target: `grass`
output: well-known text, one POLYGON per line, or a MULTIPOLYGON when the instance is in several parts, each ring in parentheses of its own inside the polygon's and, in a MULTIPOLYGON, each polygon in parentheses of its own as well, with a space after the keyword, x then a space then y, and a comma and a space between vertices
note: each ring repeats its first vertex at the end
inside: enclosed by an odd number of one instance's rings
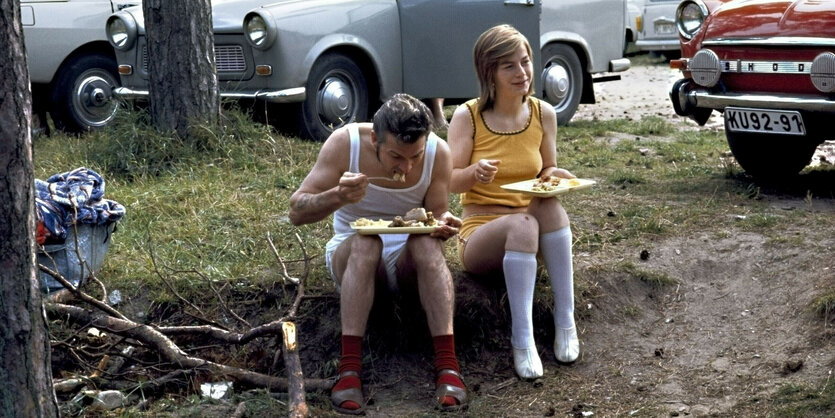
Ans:
MULTIPOLYGON (((139 283, 164 293, 151 261, 152 254, 169 271, 197 271, 210 280, 241 282, 251 286, 276 280, 277 266, 265 236, 268 231, 278 244, 285 260, 301 260, 302 254, 292 235, 298 231, 309 254, 320 257, 331 230, 326 222, 295 228, 287 222, 288 199, 315 161, 320 144, 282 135, 268 127, 250 122, 246 114, 227 110, 224 128, 206 129, 196 145, 158 134, 144 124, 145 114, 124 114, 117 126, 77 138, 57 134, 35 142, 36 177, 43 178, 84 165, 101 172, 107 183, 106 197, 126 205, 128 215, 120 224, 102 273, 116 284, 139 283)), ((676 125, 654 116, 637 121, 618 120, 594 122, 579 121, 559 129, 559 164, 579 176, 598 179, 598 186, 563 200, 574 223, 575 251, 593 251, 619 243, 636 246, 647 241, 697 230, 707 221, 722 229, 766 232, 783 224, 788 216, 801 218, 815 216, 809 211, 796 211, 788 215, 760 202, 761 189, 755 183, 729 175, 719 158, 728 149, 720 132, 680 131, 676 125)), ((330 285, 319 258, 311 275, 312 285, 330 285)), ((457 197, 451 196, 451 209, 460 213, 457 197)), ((832 220, 822 217, 814 220, 832 225, 832 220)))
MULTIPOLYGON (((280 134, 268 126, 252 123, 247 115, 237 110, 228 110, 223 128, 201 128, 198 142, 187 143, 147 128, 145 114, 122 112, 117 125, 79 137, 58 134, 34 140, 35 176, 41 179, 82 166, 96 170, 106 179, 106 197, 125 205, 128 214, 119 225, 100 275, 110 290, 118 289, 128 298, 143 299, 150 309, 159 309, 175 299, 168 285, 200 304, 206 301, 206 283, 234 289, 244 305, 281 287, 281 269, 267 239, 269 233, 292 276, 302 274, 304 252, 313 258, 307 284, 311 294, 332 292, 332 284, 321 257, 331 233, 329 221, 294 228, 287 219, 289 197, 315 162, 320 144, 280 134), (295 233, 303 239, 304 249, 296 243, 295 233)), ((598 186, 562 199, 572 219, 575 254, 604 252, 612 248, 649 248, 659 239, 696 234, 710 224, 715 238, 727 238, 741 231, 758 232, 771 237, 775 247, 798 242, 777 233, 788 224, 812 225, 819 235, 805 236, 806 241, 818 241, 835 228, 835 218, 814 211, 816 195, 801 191, 809 203, 789 212, 770 205, 762 195, 773 192, 754 183, 726 158, 727 146, 721 132, 682 130, 674 123, 651 117, 640 120, 576 121, 558 130, 559 164, 580 177, 597 179, 598 186)), ((613 258, 594 268, 624 274, 655 287, 674 286, 679 280, 666 273, 648 270, 622 258, 613 258)), ((584 306, 593 298, 602 297, 596 284, 582 271, 577 277, 577 306, 584 306)), ((835 298, 830 294, 821 296, 812 308, 829 322, 835 309, 835 298)), ((260 313, 275 320, 288 305, 280 299, 260 313)), ((803 403, 795 392, 780 395, 778 402, 803 403)), ((625 306, 623 316, 641 315, 640 306, 625 306)), ((451 210, 461 213, 457 197, 450 196, 451 210)), ((831 381, 823 393, 833 406, 831 381)), ((451 250, 450 263, 455 271, 458 261, 451 250)), ((819 400, 806 397, 811 408, 819 400)))
POLYGON ((779 390, 773 402, 775 409, 773 417, 831 417, 835 412, 835 380, 829 378, 819 387, 800 383, 783 385, 779 390))

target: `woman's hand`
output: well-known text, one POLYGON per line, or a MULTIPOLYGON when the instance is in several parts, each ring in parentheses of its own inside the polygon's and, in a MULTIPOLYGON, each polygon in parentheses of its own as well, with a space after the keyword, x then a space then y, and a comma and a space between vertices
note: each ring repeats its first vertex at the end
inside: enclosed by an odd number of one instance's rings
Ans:
POLYGON ((498 166, 501 162, 501 160, 493 160, 481 159, 475 164, 475 168, 474 173, 477 181, 484 184, 488 184, 492 182, 496 175, 498 171, 498 166))
POLYGON ((565 169, 554 167, 550 167, 542 170, 540 177, 549 176, 569 179, 577 178, 572 173, 565 169))

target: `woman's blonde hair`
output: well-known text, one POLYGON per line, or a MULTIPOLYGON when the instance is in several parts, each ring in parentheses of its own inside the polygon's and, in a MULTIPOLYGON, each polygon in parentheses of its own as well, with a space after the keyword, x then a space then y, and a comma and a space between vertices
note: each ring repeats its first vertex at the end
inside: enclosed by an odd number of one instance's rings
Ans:
MULTIPOLYGON (((495 100, 494 77, 500 61, 516 52, 520 45, 524 45, 530 59, 533 60, 533 53, 530 45, 525 36, 512 26, 505 24, 492 27, 480 35, 475 44, 473 51, 474 63, 480 86, 480 93, 478 103, 479 112, 493 108, 495 100)), ((529 89, 524 99, 533 94, 535 89, 531 81, 529 89)))

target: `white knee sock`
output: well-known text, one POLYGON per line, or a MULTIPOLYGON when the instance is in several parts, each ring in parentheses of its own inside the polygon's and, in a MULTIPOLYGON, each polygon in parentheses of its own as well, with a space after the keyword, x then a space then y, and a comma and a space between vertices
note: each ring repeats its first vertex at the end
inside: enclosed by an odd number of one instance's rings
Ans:
POLYGON ((549 275, 555 301, 554 312, 555 325, 560 328, 565 329, 575 326, 574 317, 574 293, 573 284, 572 237, 571 230, 568 226, 561 229, 541 235, 539 247, 549 275))
POLYGON ((503 260, 503 268, 512 318, 512 332, 511 343, 516 348, 529 348, 535 346, 533 334, 532 315, 533 297, 536 275, 537 262, 535 253, 528 253, 512 251, 506 251, 503 260))

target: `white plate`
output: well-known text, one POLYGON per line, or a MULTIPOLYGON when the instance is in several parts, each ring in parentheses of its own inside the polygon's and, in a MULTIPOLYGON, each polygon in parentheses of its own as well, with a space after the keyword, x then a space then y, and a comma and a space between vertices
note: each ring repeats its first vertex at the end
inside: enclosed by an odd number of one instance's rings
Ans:
POLYGON ((532 186, 537 182, 537 179, 533 179, 499 186, 502 188, 507 190, 519 192, 528 195, 538 197, 551 197, 569 192, 588 188, 596 184, 596 180, 575 178, 576 179, 561 179, 560 183, 556 186, 554 190, 546 191, 538 191, 532 190, 532 186))
POLYGON ((399 227, 388 227, 388 224, 392 221, 381 221, 377 220, 373 225, 357 226, 355 221, 350 223, 351 228, 355 230, 362 235, 396 234, 428 234, 433 232, 438 226, 421 226, 399 227))

